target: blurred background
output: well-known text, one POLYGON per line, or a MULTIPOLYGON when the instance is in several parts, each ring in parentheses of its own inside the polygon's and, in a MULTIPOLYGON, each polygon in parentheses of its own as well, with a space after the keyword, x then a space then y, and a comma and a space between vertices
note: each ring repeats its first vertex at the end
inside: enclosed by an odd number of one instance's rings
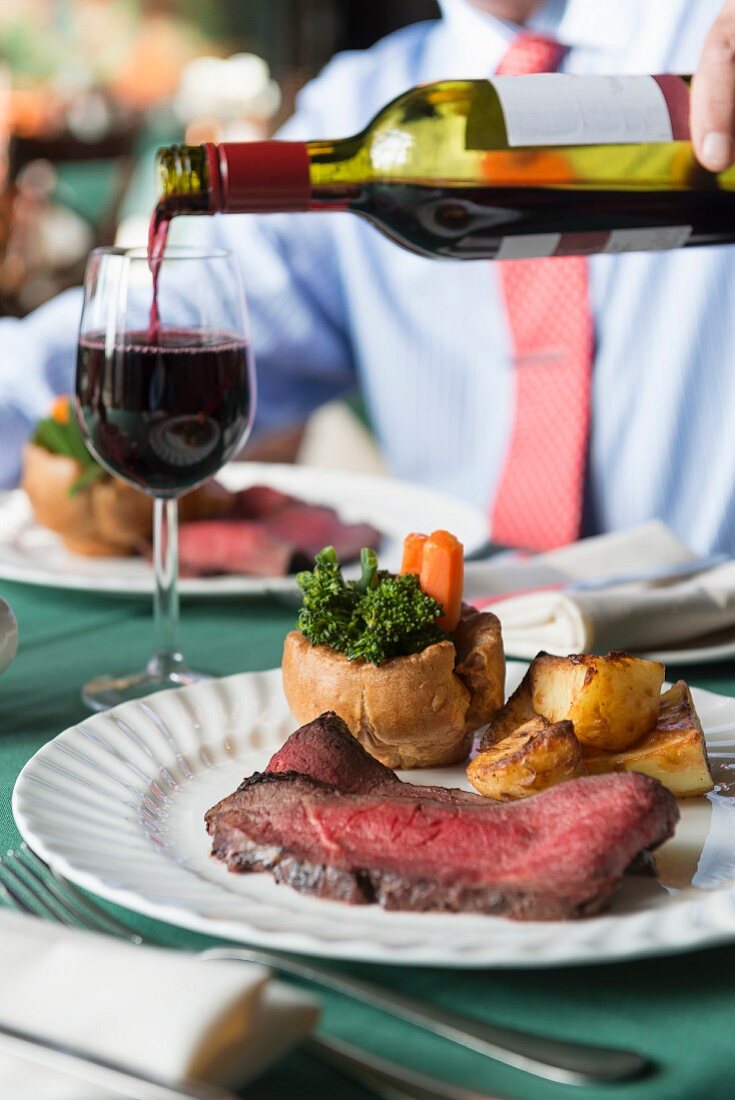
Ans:
POLYGON ((23 315, 65 287, 80 281, 88 248, 129 235, 131 219, 148 217, 154 192, 152 153, 157 145, 171 141, 246 140, 269 136, 292 111, 295 94, 338 50, 364 48, 397 27, 438 14, 433 0, 213 0, 9 0, 1 0, 0 21, 0 315, 23 315))
MULTIPOLYGON (((433 0, 175 0, 2 0, 0 7, 0 315, 22 316, 66 287, 80 284, 88 251, 99 244, 143 242, 155 191, 152 156, 157 145, 174 141, 251 140, 269 136, 292 111, 295 94, 339 50, 364 48, 398 27, 439 14, 433 0)), ((329 455, 330 463, 364 470, 382 466, 356 404, 326 410, 296 439, 276 443, 266 458, 293 458, 318 464, 329 455)))

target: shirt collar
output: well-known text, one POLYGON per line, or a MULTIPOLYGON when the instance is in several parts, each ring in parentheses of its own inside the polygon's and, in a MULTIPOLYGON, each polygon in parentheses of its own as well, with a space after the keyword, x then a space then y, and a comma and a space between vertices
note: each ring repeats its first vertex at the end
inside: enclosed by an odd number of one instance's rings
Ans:
POLYGON ((494 17, 476 8, 467 0, 439 0, 445 30, 456 43, 468 76, 486 75, 497 67, 517 32, 517 28, 512 24, 494 17))
POLYGON ((554 33, 558 40, 571 48, 579 47, 615 51, 625 48, 640 21, 640 11, 639 0, 616 0, 612 3, 607 0, 602 4, 586 0, 569 0, 562 6, 554 33))
MULTIPOLYGON (((547 0, 522 29, 548 34, 573 49, 577 47, 610 50, 621 49, 627 44, 636 25, 638 0, 607 0, 602 4, 587 0, 547 0)), ((495 17, 475 7, 467 0, 438 0, 448 32, 460 40, 463 50, 470 51, 473 56, 483 57, 486 65, 494 66, 498 63, 515 36, 521 29, 518 25, 495 17)))

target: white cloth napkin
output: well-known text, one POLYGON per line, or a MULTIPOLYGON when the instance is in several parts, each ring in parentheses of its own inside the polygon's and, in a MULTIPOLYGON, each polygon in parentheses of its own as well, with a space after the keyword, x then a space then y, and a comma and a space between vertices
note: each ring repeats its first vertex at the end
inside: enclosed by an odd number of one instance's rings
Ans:
POLYGON ((10 607, 4 600, 0 599, 0 672, 4 671, 12 661, 17 651, 18 645, 18 624, 10 607))
MULTIPOLYGON (((299 991, 273 981, 265 968, 250 963, 203 961, 192 955, 172 950, 130 945, 112 938, 66 928, 12 912, 0 911, 0 1023, 73 1045, 149 1074, 177 1081, 201 1081, 232 1088, 248 1082, 312 1029, 320 1011, 314 1000, 299 991)), ((98 1083, 60 1074, 22 1056, 0 1035, 0 1096, 19 1100, 106 1100, 122 1096, 98 1083)), ((145 1089, 132 1094, 138 1100, 145 1099, 145 1089)))
POLYGON ((583 540, 568 547, 526 559, 509 558, 468 565, 465 598, 478 606, 493 610, 501 620, 507 654, 531 660, 541 649, 554 654, 622 649, 642 651, 675 646, 735 625, 735 562, 727 562, 688 579, 620 584, 590 591, 564 590, 572 584, 682 564, 697 556, 679 541, 662 523, 656 521, 630 530, 583 540))

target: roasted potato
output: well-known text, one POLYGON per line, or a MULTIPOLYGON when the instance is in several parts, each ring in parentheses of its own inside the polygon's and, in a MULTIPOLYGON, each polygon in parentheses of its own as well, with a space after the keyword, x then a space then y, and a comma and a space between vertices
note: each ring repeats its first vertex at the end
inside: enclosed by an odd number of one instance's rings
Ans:
POLYGON ((687 797, 709 792, 713 787, 703 731, 687 684, 680 680, 660 697, 658 724, 629 749, 617 752, 601 751, 589 746, 583 746, 584 761, 589 772, 594 774, 607 772, 628 770, 641 772, 657 779, 677 797, 687 797))
POLYGON ((584 744, 612 751, 619 751, 630 747, 655 727, 659 712, 659 698, 664 677, 664 665, 622 653, 611 653, 606 656, 574 655, 559 657, 543 654, 534 659, 529 669, 532 709, 554 723, 567 719, 573 723, 576 736, 584 744))
POLYGON ((469 764, 467 770, 468 779, 479 793, 494 799, 505 801, 523 798, 570 779, 586 774, 580 745, 575 735, 571 721, 564 721, 554 724, 541 717, 536 717, 522 725, 498 744, 479 753, 469 764))
POLYGON ((531 680, 529 671, 505 704, 490 722, 481 740, 480 749, 485 750, 502 741, 517 731, 520 726, 538 716, 534 710, 531 695, 531 680))

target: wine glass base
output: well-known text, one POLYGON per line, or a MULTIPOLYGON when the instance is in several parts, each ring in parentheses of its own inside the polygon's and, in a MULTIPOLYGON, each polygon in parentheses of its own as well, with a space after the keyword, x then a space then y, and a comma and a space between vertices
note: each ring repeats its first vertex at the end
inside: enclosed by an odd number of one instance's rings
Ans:
POLYGON ((151 666, 140 672, 126 676, 100 676, 88 682, 83 688, 81 694, 83 702, 92 710, 99 711, 110 709, 130 700, 138 699, 159 691, 186 686, 211 680, 213 675, 192 670, 182 665, 164 670, 156 667, 153 662, 151 666))

